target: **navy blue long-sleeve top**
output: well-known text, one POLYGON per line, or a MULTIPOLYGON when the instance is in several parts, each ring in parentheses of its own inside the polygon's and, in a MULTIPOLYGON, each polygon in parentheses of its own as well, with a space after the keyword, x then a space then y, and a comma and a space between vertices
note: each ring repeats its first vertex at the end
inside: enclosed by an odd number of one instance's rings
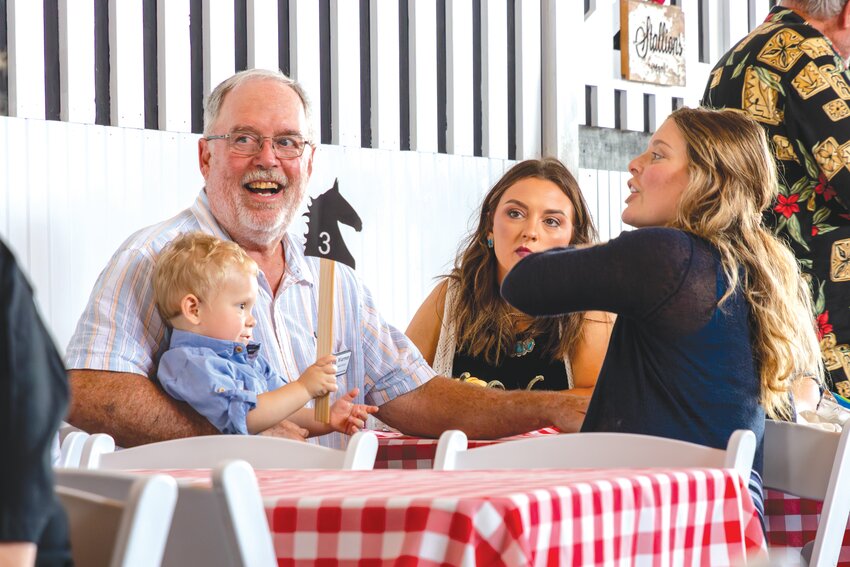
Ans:
POLYGON ((754 469, 761 472, 764 412, 760 404, 760 378, 753 352, 749 322, 750 308, 739 288, 719 308, 717 304, 728 288, 717 250, 705 241, 683 231, 667 228, 648 228, 627 232, 607 243, 584 249, 565 248, 531 255, 519 262, 504 280, 501 293, 508 302, 528 314, 538 316, 588 310, 603 310, 618 314, 604 362, 581 431, 629 432, 673 438, 724 449, 733 430, 750 428, 757 436, 757 449, 754 469))

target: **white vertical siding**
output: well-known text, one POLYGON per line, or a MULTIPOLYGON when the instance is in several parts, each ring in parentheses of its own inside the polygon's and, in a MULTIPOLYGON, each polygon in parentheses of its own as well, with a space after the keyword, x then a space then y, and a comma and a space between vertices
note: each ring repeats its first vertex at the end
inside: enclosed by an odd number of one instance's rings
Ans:
POLYGON ((44 57, 44 44, 43 3, 30 0, 8 0, 7 8, 8 32, 8 57, 9 115, 28 118, 43 118, 45 114, 44 73, 45 66, 44 57))
POLYGON ((472 0, 446 0, 446 6, 447 112, 447 151, 452 154, 472 155, 474 150, 473 111, 473 100, 470 94, 473 90, 473 34, 469 32, 472 28, 472 0))
POLYGON ((303 85, 312 100, 312 122, 314 137, 319 139, 321 133, 322 113, 320 101, 319 26, 319 4, 314 0, 290 0, 290 13, 291 59, 290 63, 291 75, 303 85))
POLYGON ((204 96, 208 95, 220 82, 232 75, 235 69, 234 7, 232 3, 224 2, 220 0, 203 0, 203 75, 204 96))
POLYGON ((138 24, 143 20, 142 4, 123 0, 109 0, 110 84, 110 111, 112 125, 140 128, 144 128, 144 65, 142 27, 138 24))
POLYGON ((516 69, 516 154, 519 159, 536 157, 541 154, 542 134, 542 109, 541 13, 539 0, 518 0, 515 5, 516 69))
POLYGON ((157 0, 157 40, 158 52, 157 63, 158 93, 158 117, 160 129, 183 132, 191 131, 191 66, 190 43, 190 0, 157 0))
POLYGON ((437 85, 435 78, 437 74, 436 0, 408 0, 409 12, 409 28, 410 48, 409 52, 410 118, 410 150, 426 152, 437 152, 437 128, 438 124, 437 85))
POLYGON ((370 0, 370 20, 371 106, 372 147, 394 150, 400 149, 399 62, 399 40, 398 25, 399 15, 397 2, 379 2, 379 0, 370 0))
POLYGON ((332 103, 332 144, 359 147, 361 140, 361 95, 359 86, 361 81, 360 48, 360 16, 358 3, 347 0, 331 0, 330 6, 331 18, 331 80, 333 85, 346 85, 351 88, 333 88, 331 93, 332 103))
POLYGON ((60 116, 63 121, 90 123, 95 122, 95 99, 94 78, 95 74, 94 49, 94 4, 90 2, 76 2, 72 0, 60 0, 58 4, 59 28, 60 97, 61 103, 60 116))
POLYGON ((279 69, 278 46, 278 3, 274 0, 247 0, 246 10, 247 14, 247 64, 249 68, 279 69))
POLYGON ((481 3, 481 63, 482 85, 482 151, 485 156, 506 159, 508 154, 507 59, 507 7, 506 0, 489 0, 481 3))

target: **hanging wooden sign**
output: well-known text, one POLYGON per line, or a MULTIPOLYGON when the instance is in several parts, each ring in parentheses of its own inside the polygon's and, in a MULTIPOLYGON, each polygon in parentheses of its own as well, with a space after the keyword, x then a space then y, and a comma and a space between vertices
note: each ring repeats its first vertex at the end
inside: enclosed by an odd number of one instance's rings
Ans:
POLYGON ((621 71, 624 79, 673 86, 685 86, 685 36, 684 15, 680 7, 663 5, 642 0, 620 0, 620 13, 621 31, 620 35, 621 59, 621 71))

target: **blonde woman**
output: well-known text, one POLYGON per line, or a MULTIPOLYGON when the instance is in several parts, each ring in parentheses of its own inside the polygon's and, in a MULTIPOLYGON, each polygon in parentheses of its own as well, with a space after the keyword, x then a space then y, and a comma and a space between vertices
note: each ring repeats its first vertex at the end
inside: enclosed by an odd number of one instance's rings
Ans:
POLYGON ((623 431, 669 437, 722 448, 736 428, 755 431, 759 443, 750 488, 759 507, 761 491, 762 443, 765 416, 787 418, 793 412, 789 392, 792 381, 815 386, 822 381, 823 373, 808 290, 791 251, 762 224, 762 214, 777 192, 776 170, 761 126, 737 112, 682 108, 671 115, 651 138, 647 151, 630 163, 630 193, 622 219, 639 230, 625 233, 606 244, 580 250, 560 250, 533 255, 519 263, 505 279, 501 292, 509 303, 534 316, 559 314, 586 309, 607 309, 617 314, 610 348, 581 430, 586 431, 623 431))
POLYGON ((477 227, 462 245, 452 271, 433 291, 416 313, 406 332, 435 371, 444 376, 458 376, 465 372, 486 381, 498 380, 508 389, 571 390, 575 393, 589 395, 593 389, 605 354, 614 316, 606 313, 571 313, 560 317, 537 319, 529 317, 510 307, 499 295, 499 287, 506 274, 521 258, 531 253, 568 245, 590 243, 596 239, 596 231, 576 180, 564 165, 555 158, 521 161, 505 173, 484 198, 477 227))

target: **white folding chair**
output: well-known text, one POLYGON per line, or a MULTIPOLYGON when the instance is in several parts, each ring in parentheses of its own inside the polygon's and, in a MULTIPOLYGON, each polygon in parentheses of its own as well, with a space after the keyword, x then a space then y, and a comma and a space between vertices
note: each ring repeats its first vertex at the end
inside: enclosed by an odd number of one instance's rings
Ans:
POLYGON ((346 450, 333 449, 298 441, 262 436, 218 435, 177 439, 114 451, 114 443, 99 440, 102 434, 92 435, 83 456, 81 466, 87 468, 121 469, 156 468, 211 468, 225 459, 241 459, 246 461, 255 469, 283 468, 290 469, 304 469, 313 468, 330 469, 369 470, 373 468, 378 446, 377 438, 372 431, 362 431, 352 436, 346 450))
POLYGON ((626 467, 638 468, 677 467, 735 468, 744 479, 749 479, 756 443, 754 432, 747 430, 737 430, 731 435, 726 449, 716 449, 683 441, 653 436, 622 433, 574 433, 521 439, 467 450, 467 436, 459 430, 447 430, 439 438, 434 464, 434 470, 507 469, 530 468, 603 468, 626 467))
POLYGON ((67 433, 62 440, 60 444, 60 455, 58 460, 55 464, 56 467, 79 467, 85 443, 90 435, 80 430, 76 430, 67 433))
POLYGON ((91 474, 97 472, 102 482, 110 473, 77 469, 58 469, 56 473, 56 492, 67 514, 69 526, 72 556, 76 565, 96 567, 147 567, 160 565, 169 531, 177 497, 177 487, 174 479, 166 475, 156 475, 145 477, 126 476, 105 481, 114 487, 121 486, 121 490, 113 490, 110 495, 105 495, 97 486, 98 479, 85 484, 85 488, 61 483, 66 471, 91 474))
POLYGON ((803 548, 802 555, 811 567, 833 566, 837 564, 850 510, 850 427, 845 427, 841 433, 828 431, 801 424, 768 420, 765 427, 763 487, 782 491, 803 498, 824 501, 815 539, 803 548))
MULTIPOLYGON (((269 567, 276 565, 274 548, 256 478, 248 462, 236 460, 220 462, 213 470, 210 485, 181 481, 177 483, 177 500, 166 544, 163 540, 162 566, 202 565, 206 566, 269 567)), ((64 469, 56 471, 56 484, 63 488, 94 492, 105 498, 124 500, 133 482, 145 476, 122 471, 64 469)))
POLYGON ((65 438, 72 432, 81 432, 82 430, 62 420, 58 431, 60 444, 64 442, 65 438))

